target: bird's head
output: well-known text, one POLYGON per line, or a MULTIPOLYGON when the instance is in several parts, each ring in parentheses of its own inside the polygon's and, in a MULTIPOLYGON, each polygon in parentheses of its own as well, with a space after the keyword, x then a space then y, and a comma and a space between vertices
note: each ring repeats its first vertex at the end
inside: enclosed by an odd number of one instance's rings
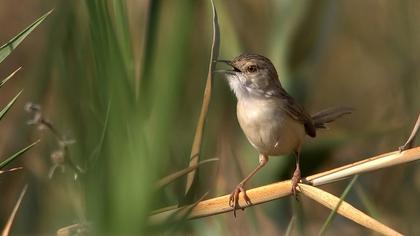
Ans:
POLYGON ((225 75, 229 83, 230 88, 233 90, 238 99, 250 97, 257 97, 261 96, 265 97, 274 95, 281 85, 278 79, 278 75, 274 66, 268 58, 257 54, 243 54, 231 60, 218 60, 218 62, 226 63, 233 68, 229 70, 221 70, 225 75))

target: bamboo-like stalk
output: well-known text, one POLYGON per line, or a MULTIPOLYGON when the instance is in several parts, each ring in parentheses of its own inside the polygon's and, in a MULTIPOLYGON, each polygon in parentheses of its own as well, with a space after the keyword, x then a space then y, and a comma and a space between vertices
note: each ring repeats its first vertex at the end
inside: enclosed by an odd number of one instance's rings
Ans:
MULTIPOLYGON (((337 168, 313 175, 306 178, 312 185, 317 186, 341 180, 353 175, 372 171, 413 161, 420 159, 420 147, 416 147, 402 152, 397 151, 383 154, 337 168)), ((247 193, 253 203, 247 206, 241 194, 239 205, 244 208, 256 205, 277 199, 291 194, 291 183, 290 179, 285 181, 279 182, 251 189, 248 190, 247 193)), ((188 219, 194 219, 219 214, 231 211, 233 210, 229 205, 229 195, 222 196, 206 200, 199 203, 196 206, 191 212, 188 219)), ((169 218, 174 212, 179 210, 179 208, 172 210, 163 212, 149 216, 150 223, 159 223, 169 218)))
POLYGON ((361 211, 355 208, 346 202, 341 200, 335 196, 318 188, 304 184, 299 184, 298 188, 300 192, 306 196, 314 200, 330 209, 335 209, 338 204, 340 204, 336 211, 341 215, 351 220, 372 230, 380 233, 384 235, 403 235, 374 219, 370 217, 361 211))

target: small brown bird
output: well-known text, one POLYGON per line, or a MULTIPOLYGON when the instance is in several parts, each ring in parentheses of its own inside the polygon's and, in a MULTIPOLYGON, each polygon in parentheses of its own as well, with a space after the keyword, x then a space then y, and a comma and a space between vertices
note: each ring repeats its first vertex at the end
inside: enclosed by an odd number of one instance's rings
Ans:
POLYGON ((325 124, 333 121, 343 115, 351 113, 352 109, 344 107, 339 107, 327 109, 310 116, 282 87, 275 68, 269 59, 263 56, 255 54, 242 54, 231 61, 225 60, 217 60, 231 66, 233 70, 221 70, 225 74, 230 86, 237 98, 237 117, 240 125, 247 138, 254 148, 260 153, 259 158, 259 163, 255 169, 244 179, 240 182, 230 196, 229 205, 234 208, 234 214, 239 207, 238 200, 241 191, 247 204, 251 203, 250 199, 247 195, 244 186, 268 161, 268 157, 272 155, 285 155, 293 152, 296 157, 296 167, 292 179, 292 191, 295 196, 297 184, 301 179, 301 174, 299 164, 300 152, 306 134, 312 137, 316 137, 316 130, 320 128, 326 128, 325 124))

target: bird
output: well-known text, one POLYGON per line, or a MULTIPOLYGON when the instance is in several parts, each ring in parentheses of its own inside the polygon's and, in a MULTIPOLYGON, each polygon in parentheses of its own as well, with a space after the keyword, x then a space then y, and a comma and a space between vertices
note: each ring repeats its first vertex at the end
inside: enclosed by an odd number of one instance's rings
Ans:
POLYGON ((233 209, 234 214, 236 217, 236 209, 245 209, 239 206, 239 194, 243 192, 243 197, 247 205, 251 204, 251 200, 246 193, 245 184, 263 167, 267 164, 270 156, 286 155, 292 153, 296 156, 296 166, 292 178, 292 193, 296 198, 296 188, 301 180, 301 174, 299 161, 302 147, 306 135, 312 137, 316 137, 318 129, 326 128, 326 124, 331 122, 344 115, 352 113, 353 109, 349 107, 340 106, 326 109, 310 116, 282 86, 275 68, 271 60, 259 54, 245 53, 231 60, 216 60, 216 62, 224 63, 232 68, 228 70, 219 70, 216 72, 222 72, 227 80, 230 88, 237 98, 237 105, 236 109, 238 122, 249 142, 259 153, 259 161, 257 167, 237 185, 230 195, 229 200, 229 204, 233 209))

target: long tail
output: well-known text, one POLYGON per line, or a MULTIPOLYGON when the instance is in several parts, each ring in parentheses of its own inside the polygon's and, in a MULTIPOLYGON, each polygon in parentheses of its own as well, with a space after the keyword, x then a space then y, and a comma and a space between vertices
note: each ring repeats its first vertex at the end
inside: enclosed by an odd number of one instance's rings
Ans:
POLYGON ((350 114, 355 110, 349 107, 333 107, 321 111, 314 114, 312 116, 313 123, 316 129, 323 129, 327 128, 326 124, 331 122, 339 118, 344 115, 350 114))

